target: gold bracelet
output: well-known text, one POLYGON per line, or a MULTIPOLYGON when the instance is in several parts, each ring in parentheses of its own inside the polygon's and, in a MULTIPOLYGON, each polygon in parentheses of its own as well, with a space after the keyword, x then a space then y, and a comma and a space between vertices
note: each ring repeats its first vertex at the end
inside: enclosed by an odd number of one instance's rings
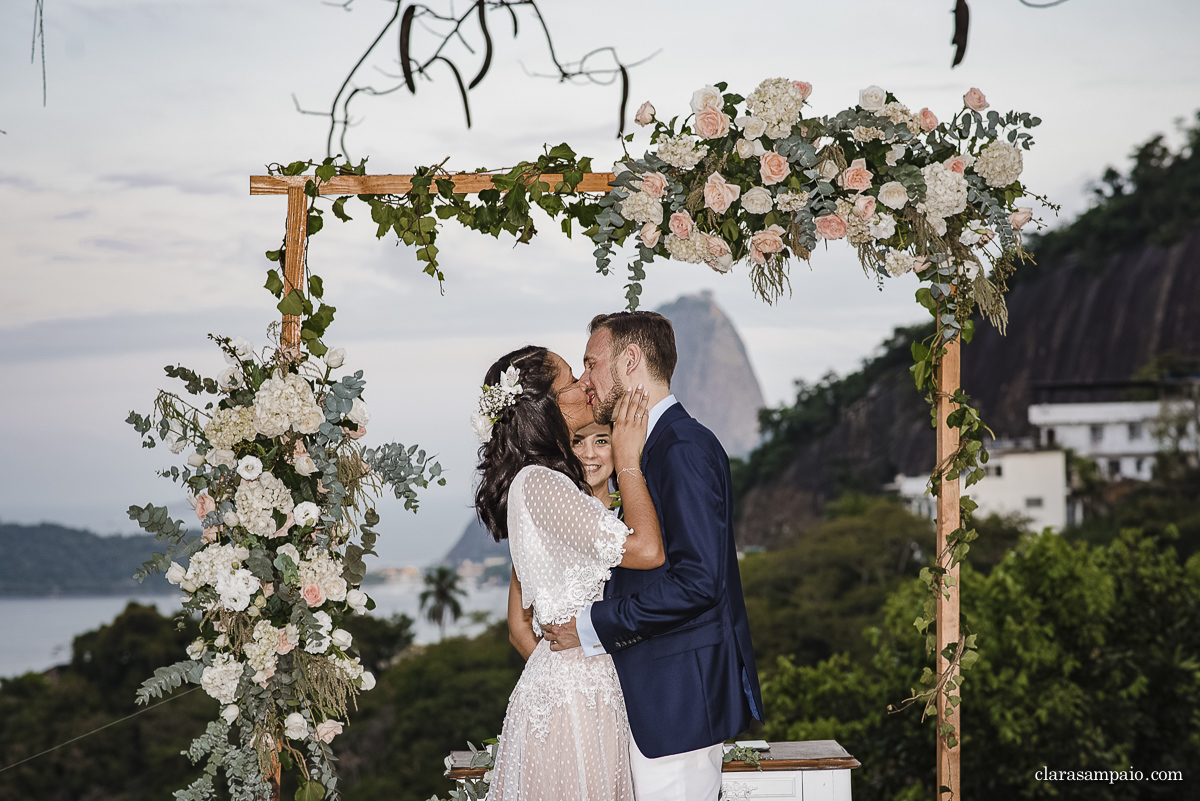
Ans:
POLYGON ((626 467, 628 468, 624 468, 617 473, 617 480, 619 484, 621 474, 628 471, 631 472, 635 472, 642 476, 641 470, 634 468, 630 468, 626 467))

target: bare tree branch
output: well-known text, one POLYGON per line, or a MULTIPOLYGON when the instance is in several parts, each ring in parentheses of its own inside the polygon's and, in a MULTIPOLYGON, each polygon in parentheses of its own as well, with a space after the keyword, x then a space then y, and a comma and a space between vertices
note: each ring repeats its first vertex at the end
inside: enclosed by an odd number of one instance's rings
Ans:
MULTIPOLYGON (((348 131, 354 124, 350 107, 358 96, 381 97, 406 87, 411 94, 416 94, 418 77, 433 81, 432 67, 440 63, 448 68, 459 90, 468 128, 472 123, 468 94, 479 85, 493 65, 495 46, 487 15, 491 12, 506 12, 511 20, 514 39, 519 35, 518 9, 525 9, 535 17, 554 69, 552 75, 538 75, 566 82, 581 79, 597 85, 611 85, 619 79, 621 83, 617 136, 623 135, 630 87, 629 69, 657 55, 628 64, 623 63, 613 47, 603 47, 590 51, 577 61, 562 61, 556 51, 548 25, 535 0, 474 0, 464 12, 456 14, 452 4, 447 14, 420 3, 404 4, 403 0, 388 0, 396 6, 393 13, 346 75, 326 112, 304 109, 293 94, 293 99, 300 113, 325 117, 329 120, 325 155, 333 157, 335 138, 344 157, 350 158, 346 140, 348 131), (368 60, 395 27, 397 57, 402 75, 395 75, 377 66, 373 67, 375 74, 391 80, 391 84, 379 85, 366 80, 359 86, 356 80, 368 60), (481 59, 479 67, 467 83, 457 61, 463 57, 450 52, 453 45, 461 46, 467 57, 481 59), (436 43, 427 55, 414 57, 414 27, 436 43), (476 28, 482 40, 482 56, 465 35, 476 28), (612 63, 600 65, 595 61, 602 57, 612 63)), ((354 0, 326 3, 349 11, 354 0)))
POLYGON ((42 79, 43 89, 43 106, 47 105, 47 87, 45 53, 44 22, 44 0, 34 0, 34 9, 33 32, 31 42, 31 64, 35 63, 39 43, 40 45, 42 79))

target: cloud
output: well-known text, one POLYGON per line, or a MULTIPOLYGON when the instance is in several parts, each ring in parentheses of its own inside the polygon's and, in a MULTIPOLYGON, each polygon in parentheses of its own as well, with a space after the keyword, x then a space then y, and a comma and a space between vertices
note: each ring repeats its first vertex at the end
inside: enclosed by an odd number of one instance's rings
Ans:
POLYGON ((87 219, 91 217, 94 213, 94 208, 89 207, 74 210, 55 215, 51 219, 57 221, 71 221, 87 219))
POLYGON ((44 191, 44 187, 28 176, 9 173, 0 172, 0 186, 11 186, 23 191, 34 192, 44 191))
POLYGON ((82 241, 82 244, 106 250, 131 253, 146 252, 147 248, 141 245, 120 239, 105 237, 92 237, 82 241))
POLYGON ((128 189, 141 189, 172 188, 186 194, 205 195, 230 194, 230 186, 223 182, 188 179, 150 173, 132 173, 130 174, 113 174, 101 176, 100 180, 119 184, 128 189))

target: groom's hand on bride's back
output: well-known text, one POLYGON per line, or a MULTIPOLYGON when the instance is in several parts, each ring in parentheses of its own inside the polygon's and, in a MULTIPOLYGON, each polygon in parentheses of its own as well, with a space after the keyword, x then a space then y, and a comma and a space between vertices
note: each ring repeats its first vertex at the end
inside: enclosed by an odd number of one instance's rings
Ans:
POLYGON ((550 643, 551 651, 562 651, 581 646, 576 625, 576 620, 573 616, 569 621, 561 625, 549 625, 543 627, 543 635, 550 643))

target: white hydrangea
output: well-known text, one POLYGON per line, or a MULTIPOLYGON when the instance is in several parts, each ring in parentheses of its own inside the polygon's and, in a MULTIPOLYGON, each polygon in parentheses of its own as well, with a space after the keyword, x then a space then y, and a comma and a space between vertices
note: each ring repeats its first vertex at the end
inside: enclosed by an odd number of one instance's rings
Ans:
POLYGON ((359 658, 346 659, 334 655, 326 657, 331 665, 345 678, 350 681, 354 681, 363 675, 365 670, 359 658))
POLYGON ((877 214, 875 218, 868 223, 868 231, 871 237, 877 240, 882 240, 887 239, 894 235, 896 228, 895 218, 888 214, 877 214))
POLYGON ((910 131, 915 133, 921 130, 919 119, 908 107, 898 102, 891 102, 884 105, 880 111, 876 112, 879 116, 887 117, 894 124, 904 124, 908 127, 910 131))
POLYGON ((248 569, 240 568, 219 576, 215 585, 222 606, 232 611, 245 611, 254 595, 262 588, 259 581, 248 569))
POLYGON ((697 232, 685 239, 680 238, 670 233, 665 240, 665 246, 671 257, 676 260, 691 263, 704 263, 710 256, 706 241, 697 232))
POLYGON ((269 537, 275 534, 278 528, 272 516, 272 510, 278 510, 286 514, 293 510, 294 503, 288 488, 270 472, 265 472, 255 481, 242 481, 235 494, 236 511, 241 525, 253 534, 262 537, 269 537))
POLYGON ((1008 186, 1019 178, 1023 169, 1023 158, 1019 149, 1005 142, 994 141, 982 151, 974 165, 974 171, 983 178, 989 186, 996 188, 1008 186))
POLYGON ((642 224, 649 222, 657 226, 661 224, 663 219, 663 206, 661 200, 652 197, 647 193, 639 191, 631 194, 620 204, 620 213, 623 218, 642 224))
POLYGON ((752 115, 766 123, 766 135, 773 139, 785 138, 790 135, 792 128, 799 119, 803 102, 803 96, 800 89, 784 77, 764 80, 747 98, 747 107, 752 115))
POLYGON ((276 657, 279 640, 280 630, 273 626, 267 620, 258 621, 253 630, 253 639, 244 645, 244 651, 248 664, 258 672, 268 673, 273 672, 276 666, 276 657))
POLYGON ((317 403, 311 387, 305 379, 296 373, 290 373, 281 376, 277 375, 264 381, 254 398, 254 425, 258 433, 268 437, 278 437, 290 429, 303 434, 314 434, 324 420, 323 412, 317 403))
POLYGON ((212 697, 224 704, 231 704, 235 702, 237 686, 245 667, 230 654, 223 653, 216 655, 213 664, 202 669, 201 686, 212 697))
POLYGON ((206 437, 214 449, 220 451, 230 451, 236 443, 246 440, 253 440, 257 433, 254 423, 255 411, 252 407, 236 407, 227 409, 218 409, 206 425, 204 431, 206 437))
POLYGON ((852 200, 840 199, 836 203, 836 214, 846 222, 847 228, 847 241, 851 244, 856 245, 870 242, 872 238, 868 229, 868 221, 855 212, 855 205, 852 200))
POLYGON ((913 257, 909 254, 903 251, 895 249, 889 249, 885 261, 886 270, 893 276, 899 276, 912 271, 915 263, 913 257))
POLYGON ((192 556, 184 579, 198 587, 206 585, 216 586, 219 579, 240 568, 243 561, 248 558, 250 552, 247 548, 230 544, 211 544, 192 556))
POLYGON ((967 198, 967 184, 964 176, 951 170, 942 163, 932 163, 921 169, 927 188, 926 196, 916 207, 924 214, 940 235, 945 233, 945 218, 962 212, 966 208, 967 198))
POLYGON ((345 600, 348 588, 346 582, 341 576, 342 568, 329 554, 314 547, 307 552, 306 558, 298 563, 298 574, 300 586, 316 585, 320 586, 329 600, 340 602, 345 600))
POLYGON ((658 148, 656 152, 659 158, 671 165, 682 169, 691 170, 706 156, 709 150, 708 146, 697 143, 696 137, 689 135, 680 135, 678 136, 663 136, 659 141, 658 148))
POLYGON ((870 127, 858 125, 853 130, 853 135, 855 140, 860 143, 866 143, 877 139, 881 141, 884 137, 884 131, 876 127, 870 127))
POLYGON ((786 212, 794 212, 802 210, 806 208, 809 198, 809 192, 803 192, 795 193, 791 192, 785 192, 776 196, 776 205, 779 210, 786 212))

